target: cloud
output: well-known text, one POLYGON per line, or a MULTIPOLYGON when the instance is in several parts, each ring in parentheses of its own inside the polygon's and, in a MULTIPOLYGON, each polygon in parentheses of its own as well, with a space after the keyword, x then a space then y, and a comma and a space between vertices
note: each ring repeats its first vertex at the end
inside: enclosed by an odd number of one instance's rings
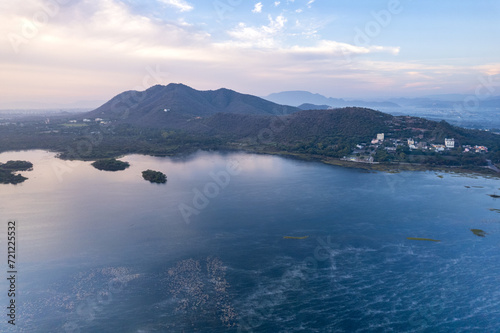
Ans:
POLYGON ((257 27, 248 26, 244 23, 239 23, 237 27, 229 31, 228 30, 228 35, 234 39, 228 42, 230 44, 241 47, 249 47, 272 48, 277 46, 278 44, 276 37, 284 28, 285 24, 287 21, 284 16, 280 15, 273 19, 271 15, 268 15, 269 25, 257 27))
POLYGON ((399 47, 370 46, 366 47, 358 46, 346 43, 327 40, 321 40, 314 46, 305 47, 301 46, 295 46, 290 49, 291 54, 300 55, 304 58, 310 58, 312 59, 320 57, 331 56, 343 57, 347 60, 350 60, 349 57, 359 55, 374 53, 387 53, 397 55, 400 51, 399 47))
POLYGON ((158 0, 161 2, 169 6, 175 7, 177 9, 182 12, 185 12, 193 10, 194 8, 192 5, 183 0, 158 0))
POLYGON ((279 1, 275 1, 274 4, 275 7, 278 7, 279 6, 281 2, 279 1))
POLYGON ((256 4, 255 3, 254 9, 251 11, 254 13, 261 13, 262 11, 263 6, 261 2, 260 2, 256 4))
POLYGON ((309 0, 307 4, 308 8, 311 8, 313 3, 316 1, 314 0, 309 0))
MULTIPOLYGON (((420 63, 399 59, 399 46, 378 45, 362 46, 326 39, 322 35, 326 23, 317 18, 301 18, 301 24, 295 23, 293 10, 284 10, 278 15, 268 15, 267 23, 261 24, 245 21, 235 25, 228 20, 225 24, 232 24, 227 30, 220 32, 197 22, 194 18, 195 13, 175 17, 175 13, 193 8, 188 2, 163 0, 162 3, 172 6, 173 19, 166 20, 137 12, 120 0, 102 0, 98 1, 74 0, 63 6, 19 46, 19 54, 15 53, 5 36, 14 33, 24 38, 21 28, 25 22, 32 22, 34 14, 42 8, 45 0, 28 0, 0 5, 3 12, 0 22, 0 30, 5 32, 0 40, 0 101, 50 98, 57 100, 106 99, 119 92, 154 83, 152 79, 144 80, 148 72, 145 68, 158 66, 169 75, 164 81, 156 83, 182 82, 199 89, 212 89, 224 86, 248 93, 265 94, 277 89, 284 90, 301 87, 337 89, 339 95, 355 91, 401 91, 402 87, 409 87, 417 82, 428 82, 418 88, 442 86, 449 90, 463 90, 464 82, 469 82, 473 90, 478 84, 477 73, 492 75, 500 73, 500 63, 483 64, 477 67, 466 66, 457 61, 455 65, 436 62, 420 63)), ((258 22, 262 19, 261 15, 248 15, 258 22)))

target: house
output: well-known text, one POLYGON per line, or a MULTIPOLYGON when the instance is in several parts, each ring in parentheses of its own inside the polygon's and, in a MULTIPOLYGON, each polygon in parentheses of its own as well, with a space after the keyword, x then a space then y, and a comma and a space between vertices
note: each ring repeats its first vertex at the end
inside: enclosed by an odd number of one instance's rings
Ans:
POLYGON ((381 134, 377 134, 377 140, 380 141, 384 141, 384 137, 385 137, 384 133, 379 133, 381 134))
POLYGON ((414 139, 411 138, 407 140, 408 145, 410 149, 417 149, 416 145, 415 147, 415 143, 414 139))
POLYGON ((440 152, 444 151, 446 147, 445 145, 437 144, 432 144, 432 148, 433 147, 435 151, 440 152))
POLYGON ((476 153, 481 152, 488 152, 488 148, 484 146, 477 146, 477 144, 474 148, 476 153))
POLYGON ((455 141, 452 137, 451 139, 445 138, 445 147, 448 148, 454 148, 455 146, 455 141))
POLYGON ((82 120, 84 121, 82 122, 91 122, 91 120, 86 118, 82 120))
POLYGON ((95 122, 100 122, 104 120, 101 118, 95 118, 95 122))
POLYGON ((69 123, 77 123, 77 120, 69 120, 69 123))

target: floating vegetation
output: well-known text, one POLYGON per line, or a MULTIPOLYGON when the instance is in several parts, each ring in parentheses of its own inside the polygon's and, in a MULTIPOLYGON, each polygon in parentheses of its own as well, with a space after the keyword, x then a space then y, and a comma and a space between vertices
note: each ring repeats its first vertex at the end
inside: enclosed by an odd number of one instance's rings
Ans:
POLYGON ((480 229, 470 229, 471 232, 477 236, 481 237, 485 237, 487 234, 486 232, 480 229))
POLYGON ((285 236, 282 238, 287 239, 306 239, 310 237, 308 236, 303 236, 299 237, 291 236, 285 236))
POLYGON ((177 263, 175 267, 170 268, 167 273, 168 284, 168 288, 176 304, 176 312, 185 315, 186 323, 190 326, 203 321, 208 322, 217 321, 218 325, 228 328, 236 327, 236 323, 238 316, 231 304, 230 286, 226 279, 226 272, 227 268, 219 258, 208 257, 204 260, 187 259, 177 263))
POLYGON ((465 186, 465 188, 471 188, 471 186, 465 186))
POLYGON ((412 237, 408 237, 406 238, 410 240, 427 241, 436 242, 440 242, 440 240, 431 239, 427 238, 412 237))
POLYGON ((445 177, 442 175, 437 175, 437 177, 442 179, 445 177))
POLYGON ((500 209, 491 208, 488 210, 495 212, 500 213, 500 209))
POLYGON ((500 195, 494 194, 488 194, 490 197, 495 198, 500 198, 500 195))
POLYGON ((481 188, 481 189, 485 187, 481 186, 472 186, 472 188, 481 188))

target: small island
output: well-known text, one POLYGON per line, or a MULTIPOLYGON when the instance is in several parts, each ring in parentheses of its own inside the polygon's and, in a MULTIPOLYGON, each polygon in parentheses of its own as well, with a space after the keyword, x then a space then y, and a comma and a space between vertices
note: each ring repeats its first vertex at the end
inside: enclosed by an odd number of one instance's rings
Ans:
POLYGON ((97 169, 103 171, 119 171, 124 170, 130 166, 131 165, 127 162, 120 161, 113 158, 108 158, 110 159, 101 159, 94 162, 91 165, 97 169))
POLYGON ((14 174, 14 172, 19 171, 27 171, 32 170, 33 166, 32 162, 24 161, 18 161, 20 160, 14 161, 12 160, 5 163, 0 163, 0 183, 5 184, 16 184, 21 183, 28 179, 28 178, 18 174, 14 174))
POLYGON ((407 237, 408 240, 426 241, 435 242, 440 242, 440 240, 437 240, 428 238, 412 237, 407 237))
POLYGON ((471 232, 475 235, 480 237, 484 237, 488 234, 486 232, 480 229, 470 229, 471 232))
POLYGON ((158 184, 166 183, 167 179, 166 175, 165 174, 161 172, 148 169, 148 170, 142 172, 142 175, 144 179, 152 183, 160 183, 158 184))

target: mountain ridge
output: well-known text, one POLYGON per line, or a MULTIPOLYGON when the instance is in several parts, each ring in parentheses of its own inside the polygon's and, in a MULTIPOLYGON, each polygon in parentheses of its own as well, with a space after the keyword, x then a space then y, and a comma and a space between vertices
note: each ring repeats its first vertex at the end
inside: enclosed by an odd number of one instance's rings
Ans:
POLYGON ((225 88, 214 90, 199 91, 183 84, 172 83, 167 85, 155 85, 143 91, 126 91, 116 96, 98 108, 83 115, 88 118, 100 118, 117 121, 135 123, 144 126, 154 126, 166 122, 179 123, 191 118, 211 116, 219 112, 228 113, 267 115, 277 115, 288 114, 301 110, 297 108, 285 105, 280 105, 249 94, 244 94, 225 88))

